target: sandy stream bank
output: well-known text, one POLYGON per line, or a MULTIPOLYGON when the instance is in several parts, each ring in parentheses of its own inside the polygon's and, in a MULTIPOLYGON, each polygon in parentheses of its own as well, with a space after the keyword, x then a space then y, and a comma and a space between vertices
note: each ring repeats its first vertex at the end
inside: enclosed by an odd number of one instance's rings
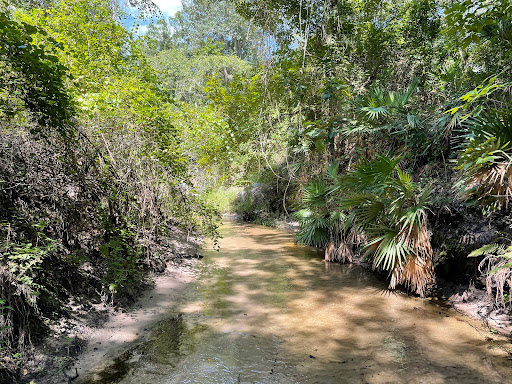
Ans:
POLYGON ((195 278, 193 264, 199 261, 196 259, 186 259, 176 263, 170 263, 164 273, 154 277, 154 288, 146 291, 130 309, 116 310, 98 305, 94 306, 105 321, 98 325, 98 316, 92 316, 89 323, 85 323, 79 326, 73 332, 77 338, 84 341, 85 345, 79 348, 78 356, 72 364, 63 369, 59 365, 59 356, 54 359, 54 367, 40 377, 31 379, 37 384, 48 384, 69 383, 69 377, 73 377, 78 372, 78 378, 72 383, 79 383, 88 374, 94 373, 95 369, 103 369, 105 363, 112 364, 113 359, 121 354, 133 344, 142 342, 147 338, 155 324, 169 316, 170 311, 179 303, 183 291, 195 278))

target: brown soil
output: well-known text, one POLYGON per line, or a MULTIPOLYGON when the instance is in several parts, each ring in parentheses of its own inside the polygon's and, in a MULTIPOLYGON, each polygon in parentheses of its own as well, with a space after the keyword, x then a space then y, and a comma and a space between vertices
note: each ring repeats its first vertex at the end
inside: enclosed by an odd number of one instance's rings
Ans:
POLYGON ((89 304, 99 299, 74 297, 68 304, 66 309, 70 316, 61 318, 59 322, 50 325, 51 332, 44 342, 35 348, 32 360, 24 371, 21 383, 49 384, 67 383, 78 374, 80 379, 82 372, 89 372, 103 361, 113 358, 130 346, 132 342, 143 340, 149 333, 154 324, 167 317, 169 312, 179 301, 182 290, 195 279, 193 266, 199 259, 198 249, 202 243, 202 239, 189 236, 176 228, 174 239, 168 239, 167 265, 163 273, 149 276, 150 288, 140 294, 131 306, 115 307, 102 304, 89 304))
POLYGON ((27 375, 25 382, 32 380, 38 384, 47 384, 68 383, 68 378, 75 376, 75 372, 89 372, 103 361, 111 359, 124 351, 134 342, 145 338, 155 323, 167 317, 169 312, 180 301, 180 294, 186 285, 195 279, 192 266, 197 260, 189 259, 170 264, 164 273, 154 278, 154 287, 144 293, 136 303, 129 310, 106 307, 101 304, 95 305, 87 312, 80 311, 79 315, 72 321, 67 320, 55 326, 55 330, 60 328, 60 332, 56 332, 37 352, 36 365, 45 366, 33 375, 27 375))

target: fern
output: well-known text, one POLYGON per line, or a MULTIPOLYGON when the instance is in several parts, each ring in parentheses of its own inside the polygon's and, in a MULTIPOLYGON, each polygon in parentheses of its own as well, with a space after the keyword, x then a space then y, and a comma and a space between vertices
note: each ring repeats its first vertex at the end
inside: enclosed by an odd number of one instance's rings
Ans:
POLYGON ((479 257, 484 256, 478 267, 480 272, 486 276, 486 284, 488 294, 495 297, 495 301, 497 305, 506 306, 512 304, 512 283, 512 245, 507 245, 492 243, 483 246, 470 253, 467 257, 479 257))
POLYGON ((512 258, 512 247, 510 246, 506 247, 505 245, 494 243, 490 244, 487 244, 471 252, 467 257, 477 257, 489 255, 494 255, 512 258))

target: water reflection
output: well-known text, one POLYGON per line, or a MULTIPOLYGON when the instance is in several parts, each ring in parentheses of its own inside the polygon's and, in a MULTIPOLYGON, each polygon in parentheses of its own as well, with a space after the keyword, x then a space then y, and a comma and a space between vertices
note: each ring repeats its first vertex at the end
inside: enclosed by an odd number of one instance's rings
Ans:
POLYGON ((511 382, 512 368, 505 349, 509 348, 508 340, 494 336, 496 341, 490 342, 457 314, 445 306, 387 291, 385 282, 358 266, 330 264, 326 267, 322 257, 314 250, 294 245, 292 236, 286 232, 257 226, 228 224, 224 228, 224 237, 221 241, 221 253, 205 250, 205 258, 199 266, 200 280, 186 292, 186 303, 178 308, 175 315, 154 330, 150 342, 130 351, 117 364, 119 375, 101 379, 101 383, 296 383, 502 383, 511 382))

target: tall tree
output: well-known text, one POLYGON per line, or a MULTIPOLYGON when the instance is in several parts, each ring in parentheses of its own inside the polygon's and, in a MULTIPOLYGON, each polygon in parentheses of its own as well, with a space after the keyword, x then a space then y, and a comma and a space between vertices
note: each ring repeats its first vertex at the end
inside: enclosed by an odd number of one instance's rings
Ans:
POLYGON ((227 0, 216 1, 208 0, 184 0, 183 9, 168 19, 163 18, 148 26, 148 36, 157 41, 156 50, 168 49, 171 44, 190 53, 203 50, 210 50, 213 46, 221 53, 227 55, 236 55, 242 59, 254 62, 261 61, 265 54, 264 45, 265 37, 261 30, 238 14, 232 3, 227 0))

